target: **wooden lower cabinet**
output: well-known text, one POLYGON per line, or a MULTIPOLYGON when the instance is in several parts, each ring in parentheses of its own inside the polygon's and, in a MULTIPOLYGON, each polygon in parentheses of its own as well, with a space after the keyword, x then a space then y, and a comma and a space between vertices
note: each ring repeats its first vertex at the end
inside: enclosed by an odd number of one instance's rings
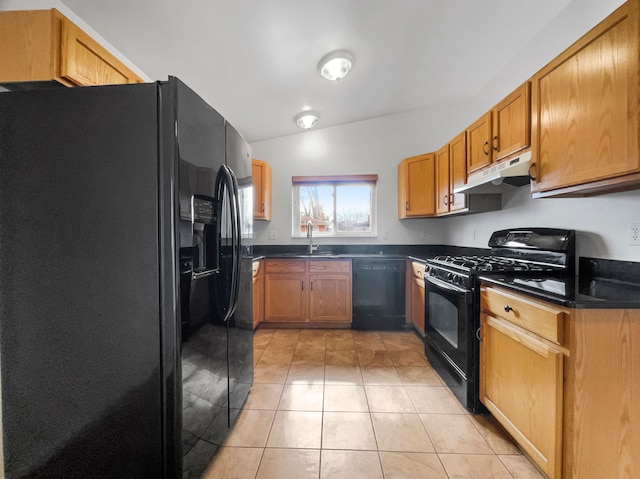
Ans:
POLYGON ((640 310, 610 309, 569 309, 496 287, 483 285, 481 289, 480 399, 543 473, 551 479, 635 478, 640 466, 640 415, 636 402, 640 392, 640 310))
POLYGON ((253 291, 252 289, 253 305, 253 326, 255 329, 263 319, 264 315, 264 266, 262 260, 254 260, 252 266, 252 283, 253 291))
POLYGON ((408 260, 407 271, 407 314, 408 320, 419 333, 424 337, 425 323, 425 295, 424 272, 425 266, 422 262, 408 260))
POLYGON ((264 323, 288 323, 295 325, 300 323, 331 324, 351 324, 351 261, 327 259, 312 260, 296 259, 265 259, 264 301, 264 323))
POLYGON ((481 352, 481 377, 480 396, 483 403, 542 470, 550 477, 561 477, 562 408, 562 395, 563 385, 562 376, 563 354, 527 333, 513 327, 510 323, 482 313, 481 318, 482 335, 481 352))

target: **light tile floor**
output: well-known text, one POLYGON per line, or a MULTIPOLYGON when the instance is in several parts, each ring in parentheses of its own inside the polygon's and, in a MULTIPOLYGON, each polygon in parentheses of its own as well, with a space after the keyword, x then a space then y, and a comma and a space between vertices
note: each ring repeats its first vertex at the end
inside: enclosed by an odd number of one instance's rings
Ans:
POLYGON ((367 332, 347 330, 279 329, 257 329, 254 340, 255 381, 247 402, 226 442, 218 451, 202 478, 246 479, 356 479, 360 478, 411 479, 538 479, 542 477, 491 416, 469 414, 445 386, 424 357, 422 341, 412 332, 367 332))

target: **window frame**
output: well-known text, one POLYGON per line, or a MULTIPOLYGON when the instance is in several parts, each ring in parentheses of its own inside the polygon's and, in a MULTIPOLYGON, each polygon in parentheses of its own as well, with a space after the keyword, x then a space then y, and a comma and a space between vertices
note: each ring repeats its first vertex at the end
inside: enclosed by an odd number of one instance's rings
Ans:
POLYGON ((319 176, 292 176, 292 238, 306 238, 306 232, 302 232, 299 224, 300 218, 300 187, 311 184, 311 185, 324 186, 329 185, 335 187, 342 185, 352 184, 369 185, 371 188, 370 209, 371 213, 371 230, 364 232, 348 231, 350 232, 337 232, 337 226, 336 203, 336 197, 334 194, 333 209, 333 222, 335 231, 332 233, 323 233, 314 230, 314 238, 373 238, 377 237, 377 188, 378 174, 368 174, 364 175, 341 175, 319 176))

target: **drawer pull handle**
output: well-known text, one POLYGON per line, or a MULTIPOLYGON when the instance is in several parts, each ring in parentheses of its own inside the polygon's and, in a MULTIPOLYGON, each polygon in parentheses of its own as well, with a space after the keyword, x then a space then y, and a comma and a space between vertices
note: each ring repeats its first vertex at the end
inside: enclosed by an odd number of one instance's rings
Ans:
POLYGON ((504 307, 504 311, 508 313, 511 311, 513 311, 513 308, 508 305, 505 305, 504 307))
POLYGON ((480 343, 481 341, 482 343, 481 333, 482 325, 480 325, 476 332, 476 336, 480 343))

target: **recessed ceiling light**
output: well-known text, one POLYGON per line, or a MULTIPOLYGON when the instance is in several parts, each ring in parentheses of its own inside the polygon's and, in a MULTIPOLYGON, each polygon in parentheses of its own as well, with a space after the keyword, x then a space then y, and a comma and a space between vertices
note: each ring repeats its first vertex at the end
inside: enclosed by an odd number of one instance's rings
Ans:
POLYGON ((345 77, 349 72, 353 64, 353 56, 348 51, 342 50, 337 50, 325 55, 320 61, 318 65, 318 72, 325 78, 332 81, 338 81, 345 77))
POLYGON ((309 110, 298 113, 294 118, 295 121, 300 128, 306 129, 310 129, 314 127, 318 123, 319 116, 316 112, 309 110))

